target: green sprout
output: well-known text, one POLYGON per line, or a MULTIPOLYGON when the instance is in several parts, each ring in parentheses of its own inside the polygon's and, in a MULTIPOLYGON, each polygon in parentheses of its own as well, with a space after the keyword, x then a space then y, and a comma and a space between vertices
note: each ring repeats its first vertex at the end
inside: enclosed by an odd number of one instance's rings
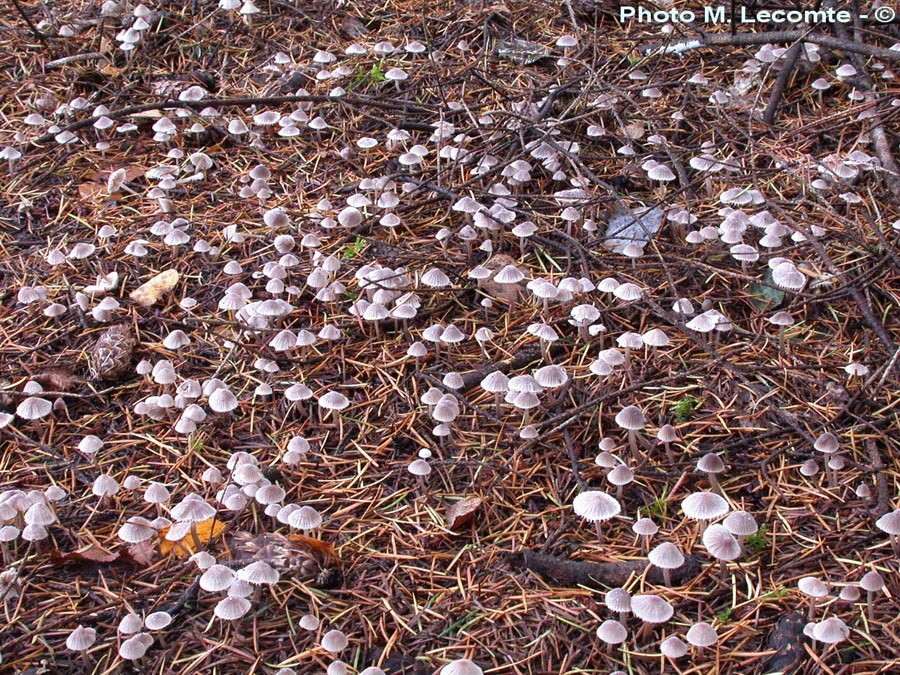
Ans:
POLYGON ((747 551, 756 555, 766 548, 767 543, 766 538, 766 526, 764 523, 756 533, 747 536, 744 540, 744 546, 747 551))
POLYGON ((677 420, 681 423, 689 421, 693 415, 694 411, 701 405, 701 401, 698 399, 689 395, 686 395, 676 403, 674 409, 674 413, 677 420))
POLYGON ((364 88, 372 84, 379 84, 386 81, 384 63, 382 60, 377 63, 373 64, 369 70, 365 70, 361 65, 350 84, 350 89, 364 88))
POLYGON ((341 257, 344 260, 352 259, 359 255, 365 247, 367 243, 364 238, 358 236, 354 242, 344 251, 341 257))

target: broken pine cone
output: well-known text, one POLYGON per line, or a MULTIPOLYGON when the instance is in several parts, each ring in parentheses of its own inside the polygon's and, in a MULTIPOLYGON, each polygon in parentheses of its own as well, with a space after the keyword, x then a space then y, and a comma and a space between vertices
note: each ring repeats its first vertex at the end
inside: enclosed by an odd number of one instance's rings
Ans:
POLYGON ((94 345, 89 358, 89 369, 91 377, 96 380, 110 381, 120 378, 130 370, 132 357, 137 341, 130 326, 126 324, 119 324, 109 328, 101 334, 94 345))
POLYGON ((226 541, 233 564, 244 566, 256 561, 263 561, 279 571, 284 576, 290 576, 315 588, 328 589, 339 587, 343 582, 341 569, 333 548, 330 544, 314 538, 301 535, 285 535, 278 533, 265 533, 256 535, 246 532, 239 531, 230 534, 226 541))

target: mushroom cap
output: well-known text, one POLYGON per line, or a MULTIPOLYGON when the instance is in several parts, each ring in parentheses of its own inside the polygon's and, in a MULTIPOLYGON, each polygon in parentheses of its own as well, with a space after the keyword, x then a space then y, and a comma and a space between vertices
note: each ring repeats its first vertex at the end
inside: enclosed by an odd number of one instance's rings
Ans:
POLYGON ((758 525, 754 517, 750 513, 741 510, 737 510, 728 515, 724 520, 722 524, 733 534, 740 537, 755 534, 758 530, 758 525))
POLYGON ((208 399, 209 406, 214 412, 221 413, 228 412, 238 407, 239 403, 237 397, 227 388, 223 387, 217 389, 211 393, 208 399))
POLYGON ((92 628, 88 628, 79 624, 67 637, 65 645, 68 649, 74 651, 82 651, 92 646, 96 639, 96 630, 92 628))
POLYGON ((876 520, 876 527, 888 534, 894 536, 900 535, 900 509, 896 509, 893 511, 885 514, 876 520))
POLYGON ((315 508, 308 506, 302 506, 290 513, 288 524, 295 529, 310 530, 317 528, 321 525, 323 520, 321 515, 315 508))
POLYGON ((663 443, 671 443, 677 440, 677 434, 674 428, 671 424, 664 424, 659 430, 656 436, 659 441, 663 443))
POLYGON ((617 414, 615 418, 616 423, 621 427, 630 431, 643 429, 646 423, 644 415, 640 408, 634 405, 630 405, 620 410, 617 414))
POLYGON ((632 598, 629 592, 623 588, 614 588, 605 593, 604 600, 606 607, 612 611, 620 613, 631 613, 631 602, 632 598))
POLYGON ((169 612, 163 611, 158 611, 150 614, 145 617, 144 624, 149 630, 160 630, 168 626, 172 622, 173 618, 169 612))
POLYGON ((315 616, 311 614, 305 614, 300 618, 299 623, 300 627, 308 631, 315 631, 319 627, 320 623, 319 619, 315 616))
POLYGON ((199 579, 199 584, 202 589, 209 592, 216 592, 225 590, 229 588, 235 580, 235 572, 230 568, 221 564, 213 564, 202 573, 199 579))
POLYGON ((864 575, 859 582, 859 586, 864 590, 868 592, 873 592, 882 590, 884 587, 884 581, 881 575, 875 570, 871 570, 864 575))
POLYGON ((643 621, 649 623, 662 623, 667 621, 673 616, 674 612, 672 605, 660 596, 650 594, 634 595, 631 602, 632 612, 643 621))
POLYGON ((319 398, 318 401, 319 406, 328 410, 343 410, 349 406, 349 399, 338 391, 330 391, 319 398))
POLYGON ((92 485, 92 493, 98 497, 103 497, 115 495, 120 489, 118 482, 113 477, 108 474, 100 474, 95 480, 92 485))
POLYGON ((706 622, 699 622, 691 626, 686 635, 687 641, 691 644, 698 647, 706 647, 715 644, 718 640, 718 636, 716 631, 713 626, 706 622))
POLYGON ((146 634, 137 634, 127 639, 121 643, 118 652, 120 657, 126 660, 134 660, 139 659, 144 656, 149 646, 142 636, 146 634))
POLYGON ((860 596, 860 591, 858 586, 854 585, 849 585, 842 588, 839 596, 841 600, 849 602, 855 602, 859 600, 860 596))
POLYGON ((538 384, 545 388, 558 388, 568 381, 568 375, 564 367, 557 365, 552 364, 541 367, 534 371, 533 375, 538 384))
POLYGON ((17 407, 16 414, 23 419, 32 420, 38 419, 44 417, 50 413, 52 409, 52 403, 45 399, 38 397, 27 397, 17 407))
POLYGON ((660 650, 663 655, 670 659, 677 659, 682 657, 687 654, 688 648, 686 644, 677 636, 672 636, 665 639, 660 646, 660 650))
POLYGON ((213 518, 216 514, 216 509, 197 494, 192 493, 187 495, 184 499, 172 508, 171 512, 171 516, 174 520, 182 522, 200 522, 213 518))
POLYGON ((577 515, 590 522, 598 522, 608 520, 621 512, 621 505, 615 498, 601 491, 589 490, 578 494, 573 501, 573 507, 577 515))
POLYGON ((606 477, 613 485, 622 486, 630 484, 634 479, 634 472, 624 464, 619 464, 607 473, 606 477))
POLYGON ((493 393, 504 393, 508 390, 509 378, 501 371, 497 370, 490 373, 481 380, 480 386, 486 391, 493 393))
POLYGON ((632 525, 632 530, 637 534, 643 536, 650 536, 655 534, 659 531, 659 527, 653 520, 648 517, 642 517, 632 525))
POLYGON ((425 459, 415 459, 407 467, 408 472, 417 476, 428 476, 431 472, 431 466, 425 459))
POLYGON ((704 531, 702 539, 705 547, 712 556, 719 560, 729 561, 737 559, 742 553, 741 545, 735 537, 724 525, 718 524, 712 524, 704 531))
POLYGON ((440 671, 440 675, 483 675, 483 670, 475 663, 468 659, 457 659, 445 665, 440 671))
POLYGON ((710 474, 716 474, 724 472, 726 467, 723 461, 719 455, 715 453, 708 453, 699 459, 697 466, 700 471, 710 474))
POLYGON ((346 648, 348 644, 348 640, 345 634, 339 630, 334 629, 328 631, 322 636, 321 643, 322 648, 331 653, 337 653, 346 648))
POLYGON ((811 576, 804 576, 798 582, 798 588, 805 594, 811 597, 816 598, 825 597, 828 593, 827 585, 819 579, 811 576))
POLYGON ((686 516, 691 519, 698 520, 711 520, 721 516, 728 512, 729 508, 728 502, 721 496, 717 493, 705 491, 699 491, 689 495, 682 501, 681 506, 686 516))
POLYGON ((827 644, 835 644, 843 641, 847 639, 849 635, 849 630, 844 621, 837 617, 831 617, 813 625, 813 638, 827 644))
POLYGON ((650 551, 648 555, 648 560, 657 567, 664 569, 677 569, 683 564, 685 559, 682 553, 675 544, 668 542, 664 542, 659 544, 650 551))
POLYGON ((153 526, 149 520, 140 516, 132 516, 121 526, 118 533, 118 537, 124 542, 133 544, 148 540, 158 534, 158 530, 153 526))
POLYGON ((839 448, 839 442, 836 436, 829 432, 825 432, 818 437, 814 444, 814 449, 825 454, 830 454, 836 452, 839 448))
POLYGON ((231 596, 229 595, 218 602, 214 609, 215 616, 224 620, 235 620, 241 617, 249 611, 251 607, 251 602, 243 597, 231 596))
POLYGON ((604 621, 596 630, 596 634, 599 639, 608 644, 620 644, 626 640, 628 633, 627 629, 619 620, 610 619, 604 621))
POLYGON ((279 572, 269 564, 262 560, 257 560, 236 572, 236 577, 255 585, 269 585, 277 583, 280 577, 279 572))

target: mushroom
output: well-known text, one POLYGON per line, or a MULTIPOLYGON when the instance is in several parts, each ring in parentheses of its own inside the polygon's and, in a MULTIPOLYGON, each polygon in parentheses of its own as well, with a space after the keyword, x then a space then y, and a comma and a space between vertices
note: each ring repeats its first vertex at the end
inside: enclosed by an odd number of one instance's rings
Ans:
POLYGON ((628 615, 631 613, 631 596, 626 589, 619 587, 607 591, 604 597, 604 603, 608 609, 618 614, 619 620, 622 624, 626 624, 628 615))
POLYGON ((874 620, 874 607, 873 600, 875 594, 884 589, 884 581, 880 574, 875 570, 870 570, 860 579, 859 586, 866 591, 867 616, 870 621, 874 620))
POLYGON ((877 519, 875 525, 889 536, 890 543, 895 556, 900 557, 900 509, 896 509, 887 513, 877 519))
POLYGON ((728 512, 729 508, 728 502, 720 495, 712 492, 700 491, 688 495, 681 503, 682 510, 689 519, 700 521, 700 535, 705 530, 707 522, 724 515, 728 512))
POLYGON ((646 424, 644 415, 640 408, 634 405, 630 405, 619 411, 615 418, 616 424, 627 431, 629 445, 633 457, 636 461, 639 457, 637 443, 636 432, 644 428, 646 424))
POLYGON ((718 640, 718 634, 711 624, 704 622, 699 622, 692 625, 685 636, 688 643, 697 648, 697 655, 700 656, 704 648, 716 644, 718 640))
POLYGON ((606 477, 609 482, 616 486, 616 499, 621 501, 624 486, 630 484, 634 479, 634 472, 624 464, 619 464, 607 473, 606 477))
POLYGON ((607 653, 612 654, 614 645, 620 644, 626 640, 628 632, 626 627, 620 621, 613 619, 607 619, 596 630, 596 634, 599 639, 607 644, 607 653))
POLYGON ((440 675, 483 675, 483 670, 471 660, 463 658, 452 661, 443 666, 440 671, 440 675))
POLYGON ((811 620, 815 609, 816 600, 827 596, 828 592, 826 584, 815 577, 809 576, 804 576, 798 582, 798 587, 800 591, 809 597, 809 604, 808 619, 811 620))
POLYGON ((641 550, 642 554, 646 554, 648 550, 651 537, 659 531, 659 528, 653 520, 648 517, 642 517, 632 525, 632 529, 641 539, 641 550))
POLYGON ((717 479, 717 474, 724 472, 726 467, 719 455, 712 453, 706 453, 698 462, 697 467, 701 472, 705 473, 713 490, 722 495, 722 490, 717 479))
POLYGON ((648 560, 654 565, 662 570, 665 584, 670 587, 672 585, 671 578, 671 570, 681 567, 684 563, 685 559, 683 555, 676 545, 670 542, 664 542, 659 544, 652 550, 648 553, 648 560))
POLYGON ((721 579, 725 580, 727 573, 725 562, 737 559, 742 553, 742 548, 738 540, 723 524, 713 524, 706 528, 702 536, 703 545, 711 555, 719 561, 721 579))
POLYGON ((759 530, 758 525, 755 519, 750 513, 740 510, 736 510, 727 516, 723 522, 724 527, 736 537, 743 550, 743 542, 746 537, 754 534, 759 530))
POLYGON ((603 492, 594 490, 588 490, 577 495, 573 501, 574 512, 589 522, 595 523, 599 541, 603 540, 602 523, 621 513, 621 505, 615 498, 603 492))
POLYGON ((654 625, 666 622, 673 616, 674 612, 672 605, 660 596, 650 594, 634 595, 631 602, 632 612, 644 623, 635 638, 636 645, 652 630, 654 625))

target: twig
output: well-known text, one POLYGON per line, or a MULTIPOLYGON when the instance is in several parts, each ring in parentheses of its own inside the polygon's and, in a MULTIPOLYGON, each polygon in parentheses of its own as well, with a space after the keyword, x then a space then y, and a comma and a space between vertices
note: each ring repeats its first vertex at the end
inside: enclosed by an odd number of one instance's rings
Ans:
POLYGON ((27 24, 34 37, 40 41, 45 48, 50 49, 50 46, 45 37, 34 24, 31 19, 20 4, 18 0, 12 0, 13 3, 17 11, 27 24))
POLYGON ((664 46, 657 42, 646 45, 640 50, 646 55, 662 50, 662 53, 679 53, 699 48, 717 46, 744 46, 782 42, 794 42, 801 40, 838 50, 875 57, 887 61, 900 61, 900 52, 868 45, 851 40, 836 38, 803 30, 754 33, 720 34, 709 34, 701 32, 697 37, 683 40, 664 46))
POLYGON ((48 62, 44 64, 44 69, 51 69, 74 63, 100 58, 101 58, 105 55, 101 52, 89 52, 60 58, 48 62))
MULTIPOLYGON (((639 576, 647 572, 646 577, 649 582, 656 585, 665 585, 663 571, 644 560, 602 563, 572 560, 527 550, 508 554, 507 559, 512 565, 530 570, 549 580, 568 585, 577 585, 596 588, 598 584, 609 587, 623 586, 631 576, 639 576)), ((680 567, 672 570, 670 579, 673 586, 683 585, 699 574, 700 566, 696 557, 688 554, 680 567)))
POLYGON ((763 116, 763 121, 770 125, 774 124, 778 109, 784 92, 790 80, 796 64, 803 47, 803 40, 794 43, 784 56, 784 62, 773 87, 768 104, 763 116))

